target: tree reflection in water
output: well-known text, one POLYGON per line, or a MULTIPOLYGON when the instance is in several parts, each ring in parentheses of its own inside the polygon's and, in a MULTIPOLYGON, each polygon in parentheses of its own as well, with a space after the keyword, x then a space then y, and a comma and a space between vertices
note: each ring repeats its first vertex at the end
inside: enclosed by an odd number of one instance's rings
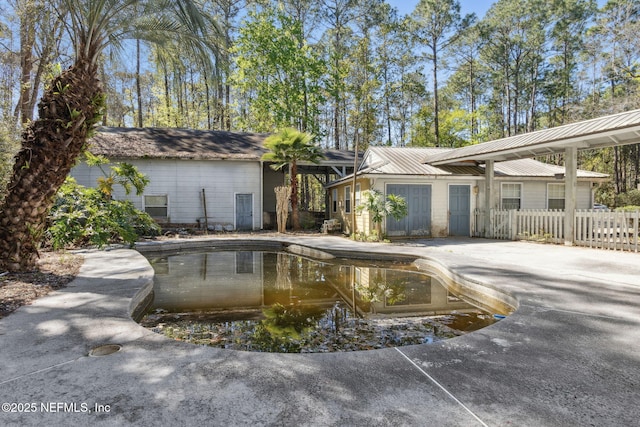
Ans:
POLYGON ((303 337, 309 334, 317 322, 324 314, 324 308, 309 305, 293 304, 287 306, 277 303, 268 308, 263 310, 265 318, 256 327, 253 343, 264 351, 279 352, 277 351, 292 352, 300 352, 303 337))

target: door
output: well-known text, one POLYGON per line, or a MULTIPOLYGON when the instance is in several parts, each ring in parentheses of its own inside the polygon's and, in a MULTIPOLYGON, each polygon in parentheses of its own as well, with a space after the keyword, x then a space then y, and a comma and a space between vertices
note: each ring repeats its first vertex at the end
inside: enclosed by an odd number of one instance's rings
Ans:
MULTIPOLYGON (((396 220, 392 217, 388 217, 386 222, 387 226, 386 232, 388 236, 402 236, 407 235, 408 229, 408 215, 400 220, 396 220)), ((398 196, 403 197, 407 202, 408 213, 410 211, 409 201, 408 197, 408 185, 389 184, 387 187, 387 194, 394 194, 398 196)))
POLYGON ((461 236, 470 237, 470 185, 449 185, 449 236, 461 236))
POLYGON ((236 230, 253 230, 253 194, 236 194, 236 230))
POLYGON ((399 221, 391 217, 387 218, 387 235, 392 236, 407 236, 411 235, 428 236, 431 234, 430 228, 431 220, 431 185, 399 184, 389 184, 387 187, 387 194, 394 194, 402 197, 406 200, 408 215, 399 221))
POLYGON ((409 235, 427 236, 431 235, 430 227, 431 221, 431 185, 409 185, 409 190, 408 207, 409 235))

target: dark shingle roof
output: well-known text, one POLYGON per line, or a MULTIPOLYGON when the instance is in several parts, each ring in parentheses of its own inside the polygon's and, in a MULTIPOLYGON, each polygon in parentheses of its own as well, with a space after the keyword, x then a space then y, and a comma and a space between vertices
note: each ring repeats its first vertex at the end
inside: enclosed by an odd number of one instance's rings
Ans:
MULTIPOLYGON (((263 145, 265 139, 271 134, 246 133, 222 131, 197 130, 173 128, 139 128, 101 127, 96 135, 89 141, 90 151, 94 154, 116 159, 154 158, 161 159, 233 160, 260 160, 261 156, 267 151, 263 145)), ((354 158, 354 151, 324 150, 324 159, 320 161, 321 165, 349 166, 353 164, 354 158)))
POLYGON ((241 133, 221 131, 211 131, 165 128, 126 128, 104 127, 89 141, 91 152, 111 158, 172 158, 210 160, 217 159, 259 160, 266 151, 262 145, 268 134, 241 133))

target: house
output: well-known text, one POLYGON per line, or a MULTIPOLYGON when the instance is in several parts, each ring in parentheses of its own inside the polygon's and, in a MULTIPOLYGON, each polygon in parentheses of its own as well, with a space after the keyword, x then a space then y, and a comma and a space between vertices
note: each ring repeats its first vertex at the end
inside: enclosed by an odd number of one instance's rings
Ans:
MULTIPOLYGON (((96 155, 102 155, 114 162, 126 162, 134 165, 149 178, 150 182, 143 195, 127 194, 117 187, 114 198, 131 200, 138 209, 145 211, 162 224, 196 226, 207 226, 216 230, 256 230, 275 227, 275 197, 274 188, 284 184, 284 171, 275 171, 260 158, 267 151, 262 144, 268 135, 262 134, 182 129, 148 128, 115 128, 103 127, 89 142, 89 150, 96 155)), ((328 151, 324 152, 326 158, 318 165, 300 165, 299 172, 304 173, 306 168, 325 184, 336 177, 353 171, 353 153, 328 151)), ((94 186, 103 173, 98 167, 89 167, 81 162, 70 172, 80 185, 94 186)))
MULTIPOLYGON (((369 234, 374 228, 367 212, 357 213, 353 209, 360 204, 362 191, 376 189, 386 195, 393 194, 402 196, 407 201, 408 215, 400 221, 388 217, 383 225, 383 232, 389 236, 429 236, 436 237, 477 235, 483 224, 478 215, 485 210, 485 165, 474 162, 461 162, 436 166, 426 161, 431 157, 444 154, 455 150, 437 148, 371 147, 364 153, 364 158, 354 178, 353 174, 330 183, 327 187, 330 197, 330 217, 342 221, 344 233, 352 233, 354 219, 356 223, 355 231, 369 234), (352 189, 355 184, 355 201, 352 189)), ((524 158, 496 163, 494 169, 496 190, 493 194, 493 205, 503 209, 564 209, 565 195, 565 168, 540 162, 532 159, 524 158)), ((580 209, 589 209, 593 204, 593 184, 607 179, 607 175, 578 169, 576 207, 580 209)))
MULTIPOLYGON (((505 221, 495 222, 494 211, 554 210, 562 212, 562 225, 552 227, 557 238, 574 245, 578 233, 591 234, 591 225, 579 229, 575 211, 593 207, 593 185, 607 179, 607 175, 577 169, 577 151, 638 143, 640 132, 640 109, 454 149, 371 147, 366 151, 353 178, 354 153, 325 150, 326 159, 318 165, 299 164, 299 172, 315 176, 327 189, 326 217, 340 222, 345 233, 356 231, 369 233, 372 226, 366 212, 355 214, 362 192, 372 188, 387 194, 399 194, 407 199, 409 215, 400 221, 388 219, 382 227, 388 236, 477 236, 494 237, 519 235, 520 231, 508 224, 509 231, 503 232, 505 221), (537 162, 531 157, 561 153, 566 160, 563 167, 537 162)), ((225 229, 256 229, 272 227, 275 223, 275 197, 273 189, 284 182, 284 174, 273 170, 261 160, 265 135, 177 129, 150 129, 104 128, 92 139, 90 150, 116 161, 128 161, 150 177, 151 183, 142 196, 115 194, 117 198, 129 198, 139 208, 148 212, 162 222, 195 224, 204 222, 225 229)), ((81 185, 93 186, 101 173, 99 169, 79 165, 71 172, 81 185)))

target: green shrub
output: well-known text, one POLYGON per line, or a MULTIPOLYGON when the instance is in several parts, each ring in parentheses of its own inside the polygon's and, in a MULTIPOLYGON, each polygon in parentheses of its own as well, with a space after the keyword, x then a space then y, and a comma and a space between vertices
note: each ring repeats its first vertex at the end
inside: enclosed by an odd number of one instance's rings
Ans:
POLYGON ((47 232, 48 240, 55 249, 71 246, 93 245, 101 248, 111 243, 127 243, 132 246, 139 237, 145 235, 158 235, 161 230, 149 215, 136 209, 130 201, 124 201, 112 200, 95 188, 88 188, 78 185, 72 178, 68 178, 57 194, 55 202, 49 216, 49 226, 47 232))
POLYGON ((634 212, 638 210, 640 210, 640 205, 625 205, 627 206, 620 207, 615 209, 615 211, 620 212, 620 211, 625 212, 634 212))
POLYGON ((311 212, 305 211, 299 211, 299 219, 300 225, 303 230, 313 230, 317 228, 315 216, 311 212))
POLYGON ((640 190, 634 189, 620 194, 616 196, 615 205, 621 207, 627 206, 631 205, 636 206, 640 205, 640 190))

